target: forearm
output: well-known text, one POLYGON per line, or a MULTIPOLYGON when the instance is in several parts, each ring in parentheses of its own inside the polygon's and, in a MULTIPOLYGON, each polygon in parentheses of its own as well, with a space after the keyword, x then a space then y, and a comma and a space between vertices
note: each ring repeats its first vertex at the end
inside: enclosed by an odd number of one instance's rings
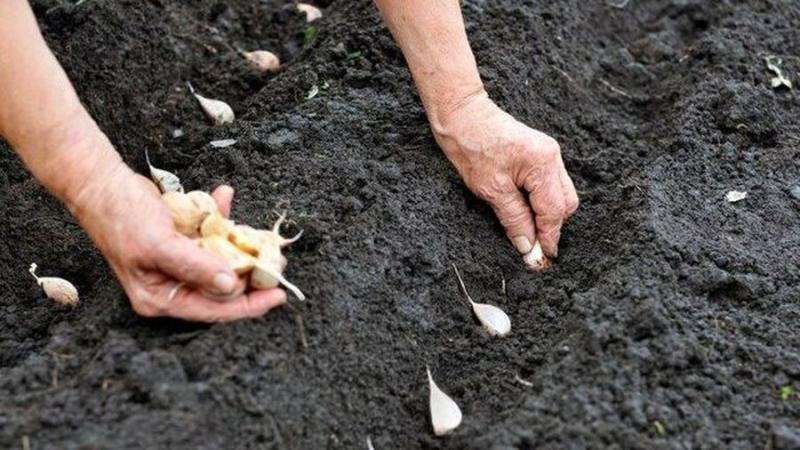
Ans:
POLYGON ((78 200, 94 174, 106 173, 122 169, 121 159, 81 104, 66 75, 47 46, 39 30, 33 14, 26 0, 1 0, 0 5, 0 132, 39 181, 56 196, 74 209, 78 200))
POLYGON ((378 7, 389 29, 403 52, 426 110, 431 125, 435 132, 439 131, 443 126, 449 113, 471 98, 485 95, 474 57, 469 45, 458 0, 374 0, 378 7))

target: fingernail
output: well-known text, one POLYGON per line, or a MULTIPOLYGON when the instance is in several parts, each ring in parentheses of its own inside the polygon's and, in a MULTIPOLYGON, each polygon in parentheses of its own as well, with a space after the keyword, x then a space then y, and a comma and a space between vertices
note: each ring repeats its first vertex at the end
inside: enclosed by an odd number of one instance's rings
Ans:
POLYGON ((219 273, 214 276, 213 284, 216 290, 220 293, 224 294, 228 294, 232 292, 236 284, 236 280, 227 273, 219 273))
POLYGON ((519 253, 524 254, 522 255, 529 253, 532 249, 532 245, 528 238, 524 236, 517 236, 512 239, 512 243, 519 253))

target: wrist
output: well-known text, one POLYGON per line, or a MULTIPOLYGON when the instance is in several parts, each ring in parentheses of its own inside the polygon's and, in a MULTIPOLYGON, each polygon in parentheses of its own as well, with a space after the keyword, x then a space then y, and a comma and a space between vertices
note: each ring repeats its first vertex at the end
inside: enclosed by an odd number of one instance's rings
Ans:
POLYGON ((478 83, 477 85, 467 86, 461 89, 456 92, 452 92, 445 96, 438 98, 425 101, 426 112, 433 132, 437 140, 443 137, 450 135, 452 129, 458 122, 464 111, 473 108, 473 105, 489 101, 489 97, 482 84, 478 83))
POLYGON ((56 124, 39 133, 24 140, 24 148, 20 152, 36 178, 56 197, 63 202, 75 217, 97 200, 100 192, 112 189, 115 180, 121 181, 121 176, 130 171, 105 135, 85 110, 81 107, 67 120, 56 124))

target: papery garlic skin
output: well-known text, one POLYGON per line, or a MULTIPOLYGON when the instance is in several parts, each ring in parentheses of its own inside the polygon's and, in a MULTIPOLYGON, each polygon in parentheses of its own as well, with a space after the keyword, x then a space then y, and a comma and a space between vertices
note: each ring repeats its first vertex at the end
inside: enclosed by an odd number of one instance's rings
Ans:
POLYGON ((79 302, 79 294, 76 287, 71 283, 65 279, 54 277, 38 277, 35 273, 38 267, 35 263, 30 266, 29 271, 48 298, 62 305, 73 307, 77 306, 79 302))
POLYGON ((537 240, 529 253, 523 256, 523 260, 527 267, 535 271, 543 271, 549 268, 552 262, 544 255, 541 245, 538 240, 537 240))
POLYGON ((255 50, 257 51, 244 52, 241 54, 256 68, 262 72, 277 72, 280 68, 280 61, 277 55, 271 52, 263 50, 255 50))
POLYGON ((174 174, 165 170, 159 169, 153 166, 150 161, 148 151, 145 149, 146 162, 152 179, 162 193, 173 192, 178 192, 183 193, 184 189, 178 177, 174 174))
POLYGON ((162 199, 172 217, 176 230, 180 233, 187 236, 192 236, 196 234, 198 229, 208 214, 202 209, 186 194, 178 192, 169 192, 162 195, 162 199))
POLYGON ((429 389, 430 391, 429 402, 432 426, 435 436, 443 436, 458 427, 461 423, 463 415, 460 409, 456 403, 437 386, 433 379, 429 368, 426 367, 427 374, 429 382, 429 389))
POLYGON ((196 98, 204 112, 215 126, 220 126, 234 121, 235 117, 233 110, 228 104, 220 100, 207 98, 196 93, 191 83, 187 83, 191 94, 196 98))
POLYGON ((499 308, 492 305, 472 302, 472 306, 473 310, 486 331, 492 336, 502 337, 508 334, 511 329, 511 324, 510 319, 506 313, 499 308))

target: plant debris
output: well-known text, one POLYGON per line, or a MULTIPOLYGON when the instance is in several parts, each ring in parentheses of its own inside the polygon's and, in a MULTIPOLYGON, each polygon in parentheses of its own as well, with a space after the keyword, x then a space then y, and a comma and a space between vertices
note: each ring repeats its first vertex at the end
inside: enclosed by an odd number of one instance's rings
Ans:
POLYGON ((782 60, 774 56, 768 56, 764 58, 768 70, 772 71, 776 76, 770 79, 771 88, 776 89, 781 87, 785 87, 792 90, 792 84, 790 80, 784 76, 782 71, 779 66, 782 64, 782 60))
POLYGON ((312 22, 321 18, 323 14, 320 9, 312 5, 304 3, 297 3, 296 7, 298 11, 306 15, 306 20, 308 23, 312 22))
POLYGON ((726 193, 725 198, 729 203, 734 203, 743 200, 748 197, 748 193, 741 191, 732 190, 726 193))

